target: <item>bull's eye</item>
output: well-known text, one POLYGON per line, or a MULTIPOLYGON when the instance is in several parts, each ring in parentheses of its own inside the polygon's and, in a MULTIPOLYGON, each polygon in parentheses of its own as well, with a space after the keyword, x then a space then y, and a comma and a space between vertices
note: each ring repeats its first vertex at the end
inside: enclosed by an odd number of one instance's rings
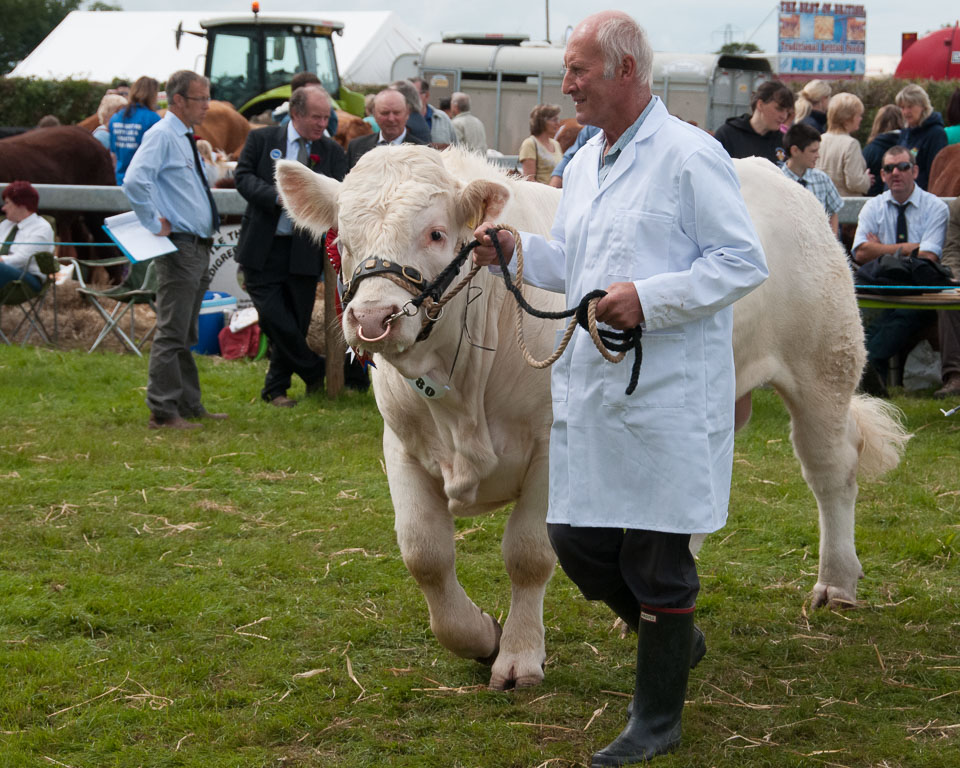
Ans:
POLYGON ((441 241, 443 238, 443 233, 439 231, 436 230, 432 231, 430 236, 432 241, 437 242, 441 241))

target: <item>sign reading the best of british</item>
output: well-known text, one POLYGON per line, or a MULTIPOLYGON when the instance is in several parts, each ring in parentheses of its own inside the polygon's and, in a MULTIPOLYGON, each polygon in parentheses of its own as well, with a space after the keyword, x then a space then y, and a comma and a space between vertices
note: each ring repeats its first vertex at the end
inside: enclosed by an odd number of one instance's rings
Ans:
POLYGON ((778 43, 779 71, 781 75, 803 76, 814 79, 861 77, 865 74, 865 43, 866 13, 863 5, 851 4, 784 1, 780 5, 778 43))

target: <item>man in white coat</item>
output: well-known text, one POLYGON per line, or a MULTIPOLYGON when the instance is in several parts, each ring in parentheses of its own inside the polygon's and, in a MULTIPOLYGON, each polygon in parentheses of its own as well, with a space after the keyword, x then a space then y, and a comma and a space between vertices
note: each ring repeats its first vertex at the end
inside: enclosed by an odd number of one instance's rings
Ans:
MULTIPOLYGON (((616 329, 642 328, 643 358, 636 391, 625 395, 631 366, 605 363, 584 331, 579 329, 552 372, 553 423, 550 447, 549 533, 562 567, 588 599, 603 600, 639 633, 633 708, 627 727, 613 742, 593 756, 592 766, 620 766, 646 761, 677 746, 689 668, 706 652, 702 635, 693 625, 693 610, 700 583, 689 547, 690 534, 716 531, 726 523, 733 455, 735 380, 732 342, 733 302, 763 282, 767 275, 764 255, 746 209, 730 158, 710 135, 669 115, 661 100, 651 95, 652 52, 643 30, 626 14, 610 11, 591 16, 579 24, 566 45, 563 91, 573 97, 578 122, 602 128, 575 156, 564 172, 563 191, 550 239, 522 233, 525 277, 533 285, 566 293, 571 306, 590 290, 607 290, 597 307, 597 319, 616 329)), ((477 230, 476 263, 492 264, 496 257, 484 222, 477 230)), ((516 245, 507 231, 498 234, 506 254, 516 245)))

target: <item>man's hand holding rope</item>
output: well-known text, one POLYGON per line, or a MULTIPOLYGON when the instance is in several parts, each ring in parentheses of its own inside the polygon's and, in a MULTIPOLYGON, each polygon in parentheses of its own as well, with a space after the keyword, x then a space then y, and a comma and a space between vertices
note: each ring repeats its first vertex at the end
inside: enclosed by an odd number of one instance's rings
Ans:
MULTIPOLYGON (((606 295, 597 303, 596 314, 597 321, 604 323, 617 330, 631 329, 641 324, 644 320, 642 308, 634 285, 630 282, 615 282, 606 289, 606 295)), ((497 254, 487 230, 496 228, 496 223, 484 222, 474 231, 474 237, 481 244, 474 249, 473 255, 474 263, 480 266, 497 265, 497 254)), ((498 230, 498 238, 505 258, 509 262, 515 251, 516 243, 512 234, 507 230, 498 230)))

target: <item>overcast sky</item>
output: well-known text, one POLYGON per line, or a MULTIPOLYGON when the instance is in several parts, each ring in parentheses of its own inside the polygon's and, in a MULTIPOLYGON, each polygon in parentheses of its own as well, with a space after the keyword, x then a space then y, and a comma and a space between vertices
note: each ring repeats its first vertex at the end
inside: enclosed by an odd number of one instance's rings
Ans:
MULTIPOLYGON (((725 40, 725 31, 729 27, 736 41, 750 40, 768 52, 776 52, 778 4, 767 0, 668 0, 650 1, 626 0, 610 5, 633 15, 649 32, 654 50, 699 53, 716 50, 725 40)), ((543 39, 546 27, 546 2, 506 0, 450 0, 429 4, 421 0, 332 0, 329 6, 316 0, 261 0, 261 9, 264 13, 291 10, 323 11, 327 8, 353 11, 390 10, 399 14, 422 35, 425 42, 439 40, 442 32, 518 32, 530 35, 531 39, 543 39)), ((921 36, 946 24, 954 24, 960 16, 960 4, 946 0, 914 0, 910 2, 887 0, 867 0, 867 54, 900 54, 900 32, 918 32, 921 36)), ((250 8, 247 0, 106 0, 127 10, 200 10, 243 12, 250 8)), ((565 29, 586 15, 582 0, 549 0, 550 39, 561 40, 565 29)), ((605 6, 598 3, 592 9, 599 10, 605 6)))

